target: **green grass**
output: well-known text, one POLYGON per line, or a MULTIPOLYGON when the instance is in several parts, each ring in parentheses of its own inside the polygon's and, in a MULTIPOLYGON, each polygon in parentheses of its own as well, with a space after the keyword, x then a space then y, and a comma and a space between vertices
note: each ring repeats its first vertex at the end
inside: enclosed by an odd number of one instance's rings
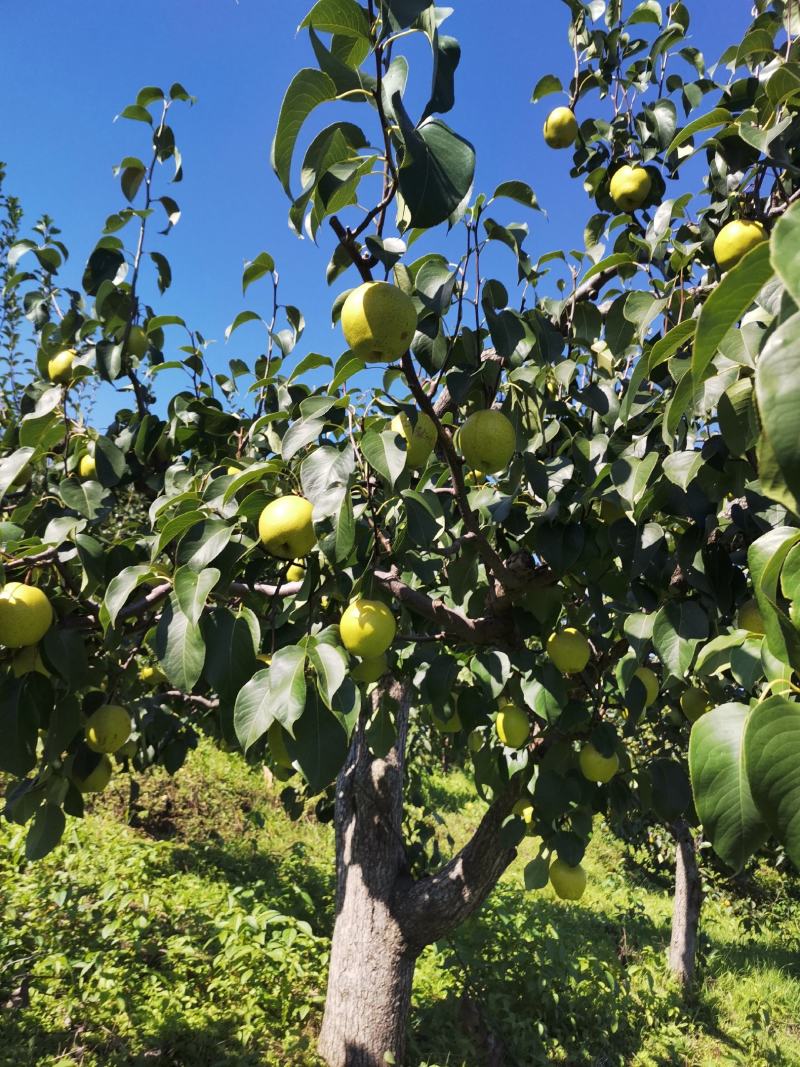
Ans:
MULTIPOLYGON (((3 823, 0 833, 0 1065, 18 1067, 157 1065, 240 1067, 316 1065, 313 1049, 323 1003, 332 911, 332 828, 306 816, 292 823, 281 807, 278 790, 240 760, 203 743, 174 780, 159 774, 144 778, 132 826, 126 825, 128 782, 123 774, 84 822, 71 822, 67 842, 39 865, 24 862, 21 829, 3 823)), ((530 894, 522 886, 522 868, 532 853, 529 841, 476 920, 466 925, 452 941, 429 947, 420 959, 415 986, 409 1063, 417 1067, 484 1067, 493 1049, 509 1067, 536 1065, 800 1065, 800 900, 796 886, 767 873, 758 878, 760 926, 749 934, 743 929, 746 902, 717 892, 705 902, 699 988, 685 1004, 664 974, 671 904, 668 889, 627 866, 618 843, 599 826, 587 858, 591 884, 579 905, 563 904, 548 890, 530 894)), ((466 779, 457 773, 435 777, 427 801, 445 816, 441 834, 463 842, 482 811, 466 779)))

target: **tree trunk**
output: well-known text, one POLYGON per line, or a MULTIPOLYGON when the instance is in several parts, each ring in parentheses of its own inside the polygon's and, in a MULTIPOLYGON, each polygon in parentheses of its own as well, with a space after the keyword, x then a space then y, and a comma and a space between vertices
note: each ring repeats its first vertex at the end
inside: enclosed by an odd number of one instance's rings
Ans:
MULTIPOLYGON (((440 871, 416 882, 410 876, 402 835, 404 768, 409 706, 408 690, 396 684, 385 691, 396 703, 397 742, 384 759, 371 756, 365 737, 365 717, 356 726, 348 758, 337 780, 335 809, 337 877, 336 908, 325 1009, 318 1045, 320 1054, 331 1067, 386 1067, 386 1053, 391 1053, 398 1066, 404 1063, 407 1021, 416 959, 424 946, 442 937, 478 908, 516 852, 499 844, 501 824, 511 810, 520 786, 515 784, 492 804, 468 845, 440 871)), ((376 707, 383 694, 376 690, 376 707)))
POLYGON ((702 895, 700 875, 697 864, 695 843, 690 827, 682 821, 673 826, 676 842, 676 871, 671 940, 668 959, 670 971, 683 987, 691 983, 694 972, 702 895))

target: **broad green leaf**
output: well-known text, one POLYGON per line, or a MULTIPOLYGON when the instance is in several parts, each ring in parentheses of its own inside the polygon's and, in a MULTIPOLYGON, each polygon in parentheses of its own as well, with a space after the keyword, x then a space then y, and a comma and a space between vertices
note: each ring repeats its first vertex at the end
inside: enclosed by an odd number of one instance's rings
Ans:
POLYGON ((698 320, 692 359, 691 372, 696 382, 700 381, 707 367, 713 359, 720 344, 727 333, 751 306, 760 291, 773 275, 773 269, 769 257, 770 251, 768 242, 762 242, 744 256, 738 264, 727 272, 704 304, 698 320))
POLYGON ((685 126, 675 136, 666 151, 666 155, 670 154, 678 147, 699 132, 725 125, 733 119, 730 112, 723 108, 716 108, 685 126))
POLYGON ((174 592, 181 610, 194 626, 198 623, 205 607, 209 594, 221 577, 220 571, 214 568, 197 571, 187 567, 180 567, 174 574, 174 592))
POLYGON ((404 440, 392 430, 382 431, 369 430, 361 439, 360 446, 364 456, 371 467, 393 487, 405 468, 406 458, 406 453, 404 448, 399 447, 398 442, 404 440))
MULTIPOLYGON (((774 331, 766 343, 756 363, 756 393, 763 434, 769 439, 769 446, 788 490, 796 498, 800 497, 800 378, 800 313, 796 313, 774 331)), ((798 233, 800 233, 800 216, 798 216, 798 233)))
POLYGON ((304 496, 314 504, 314 515, 317 520, 337 515, 348 493, 350 481, 355 469, 355 457, 352 447, 348 445, 341 449, 325 445, 314 450, 303 461, 300 468, 300 476, 304 496))
POLYGON ((95 442, 95 457, 97 472, 97 479, 103 487, 112 487, 121 481, 127 471, 125 455, 109 438, 100 435, 95 442))
POLYGON ((795 866, 800 868, 800 705, 782 696, 773 696, 756 706, 750 714, 745 730, 744 745, 748 782, 755 802, 761 815, 771 830, 784 847, 795 866))
POLYGON ((206 652, 205 643, 200 627, 192 623, 182 611, 177 596, 173 594, 165 604, 156 631, 154 643, 154 650, 170 683, 183 692, 191 692, 201 675, 206 652))
POLYGON ((347 736, 338 718, 325 706, 316 688, 311 686, 308 690, 304 708, 302 708, 292 736, 286 738, 286 746, 292 761, 298 765, 312 793, 317 793, 334 781, 346 758, 348 746, 347 736))
POLYGON ((348 672, 349 661, 347 655, 339 645, 322 642, 315 642, 309 650, 309 659, 316 673, 320 695, 327 708, 332 706, 334 696, 342 684, 348 672))
MULTIPOLYGON (((795 203, 776 224, 771 236, 771 261, 774 269, 781 279, 796 303, 800 305, 800 203, 795 203)), ((800 79, 798 79, 798 90, 800 90, 800 79)))
POLYGON ((275 703, 271 696, 270 687, 270 669, 258 671, 246 685, 239 691, 234 708, 234 726, 239 743, 245 752, 265 734, 275 719, 275 703))
POLYGON ((369 25, 363 8, 353 0, 318 0, 300 24, 299 29, 313 26, 317 31, 351 37, 369 38, 369 25))
POLYGON ((159 579, 148 565, 134 565, 126 568, 113 578, 109 584, 100 611, 100 620, 105 629, 115 626, 118 615, 136 588, 145 583, 151 583, 159 579))
POLYGON ((60 807, 53 803, 47 802, 37 811, 27 835, 25 845, 25 857, 30 861, 41 859, 54 849, 60 841, 64 831, 66 823, 64 812, 60 807))
MULTIPOLYGON (((247 288, 253 283, 268 274, 271 274, 275 269, 275 265, 273 257, 268 252, 261 252, 254 260, 246 262, 242 277, 242 293, 246 293, 247 288)), ((236 327, 231 326, 231 332, 236 327)))
POLYGON ((744 736, 749 712, 746 705, 731 702, 704 714, 692 727, 689 749, 690 774, 696 810, 715 852, 736 872, 740 871, 749 857, 767 839, 768 831, 752 797, 745 766, 744 736))
POLYGON ((531 102, 536 103, 547 95, 554 93, 563 91, 563 87, 559 78, 551 74, 546 74, 537 82, 532 92, 531 102))
POLYGON ((708 619, 704 611, 696 601, 671 601, 659 610, 653 623, 653 645, 656 653, 670 674, 679 679, 684 678, 693 661, 697 647, 708 637, 708 619))
POLYGON ((271 697, 274 702, 273 715, 290 735, 294 737, 296 721, 302 716, 305 705, 307 688, 305 675, 306 659, 306 652, 302 647, 295 645, 281 648, 274 654, 269 671, 269 680, 271 697))
POLYGON ((17 450, 0 460, 0 502, 2 500, 14 481, 28 465, 36 450, 32 447, 25 447, 17 450))
POLYGON ((697 327, 697 321, 693 319, 687 319, 669 331, 652 346, 647 362, 648 369, 651 373, 658 366, 673 356, 676 352, 693 338, 697 327))
POLYGON ((464 201, 472 186, 475 167, 475 154, 473 146, 439 119, 429 118, 415 129, 404 109, 400 95, 396 93, 392 100, 400 126, 404 149, 398 175, 399 187, 406 213, 404 220, 410 228, 430 228, 448 219, 464 201))
POLYGON ((778 593, 781 571, 785 560, 792 547, 800 541, 800 530, 786 526, 773 528, 752 543, 748 550, 748 566, 758 605, 764 620, 767 643, 772 654, 784 663, 791 664, 795 670, 800 669, 800 633, 778 607, 778 593))
POLYGON ((286 193, 291 197, 291 163, 295 144, 301 128, 309 114, 320 104, 335 99, 336 89, 332 79, 318 69, 304 68, 297 73, 290 84, 282 102, 276 131, 271 150, 271 163, 286 193))
POLYGON ((226 703, 233 703, 241 689, 250 679, 257 664, 256 655, 259 635, 251 630, 248 618, 242 614, 235 614, 227 608, 217 608, 203 616, 203 629, 207 651, 202 674, 210 685, 226 703))

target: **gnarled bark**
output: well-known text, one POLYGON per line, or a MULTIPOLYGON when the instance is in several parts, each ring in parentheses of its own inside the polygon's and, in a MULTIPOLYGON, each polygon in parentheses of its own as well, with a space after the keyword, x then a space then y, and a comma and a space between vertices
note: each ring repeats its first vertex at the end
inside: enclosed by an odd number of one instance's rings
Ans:
POLYGON ((365 718, 357 725, 346 763, 338 777, 335 808, 337 868, 336 910, 325 1011, 318 1049, 330 1067, 385 1067, 388 1052, 399 1066, 404 1061, 407 1019, 416 959, 423 948, 460 924, 480 906, 516 852, 501 845, 499 831, 517 796, 513 785, 489 808, 469 844, 439 871, 416 882, 410 876, 402 835, 404 762, 409 709, 409 690, 396 684, 388 690, 397 703, 397 743, 383 760, 371 755, 365 737, 365 718))
POLYGON ((676 843, 676 869, 671 940, 668 957, 669 968, 674 977, 685 987, 691 983, 694 973, 702 894, 701 880, 697 863, 695 842, 690 828, 686 822, 680 821, 673 826, 676 843))

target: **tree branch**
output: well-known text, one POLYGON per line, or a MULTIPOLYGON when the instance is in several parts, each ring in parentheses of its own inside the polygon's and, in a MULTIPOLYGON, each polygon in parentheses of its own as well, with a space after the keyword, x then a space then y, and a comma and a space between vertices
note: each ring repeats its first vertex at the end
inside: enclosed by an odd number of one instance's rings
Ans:
POLYGON ((473 914, 482 904, 503 872, 516 856, 516 848, 503 846, 501 828, 522 792, 524 780, 519 774, 489 807, 469 842, 437 872, 414 883, 408 891, 402 894, 398 905, 400 922, 405 934, 412 946, 421 948, 442 938, 473 914))

